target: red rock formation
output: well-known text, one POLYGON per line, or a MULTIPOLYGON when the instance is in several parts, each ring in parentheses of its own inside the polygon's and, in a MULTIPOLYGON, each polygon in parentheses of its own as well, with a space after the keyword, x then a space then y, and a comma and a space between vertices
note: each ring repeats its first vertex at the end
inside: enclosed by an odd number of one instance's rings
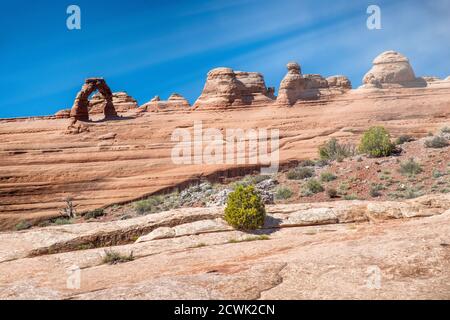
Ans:
POLYGON ((181 95, 177 93, 173 93, 166 101, 161 100, 159 96, 155 96, 152 100, 139 107, 139 112, 160 112, 169 111, 186 110, 190 110, 190 105, 188 101, 181 95))
POLYGON ((301 96, 305 88, 305 81, 301 74, 301 69, 298 63, 294 62, 287 63, 288 72, 281 82, 280 85, 277 100, 277 104, 282 105, 293 105, 301 96))
POLYGON ((295 62, 291 62, 287 64, 288 72, 282 81, 280 85, 279 93, 277 99, 277 104, 283 106, 292 106, 299 100, 306 100, 317 99, 343 93, 351 89, 351 82, 346 76, 334 76, 326 79, 318 74, 308 74, 302 75, 300 66, 295 62))
POLYGON ((70 114, 71 110, 69 109, 62 109, 64 110, 59 110, 59 111, 55 113, 55 117, 58 119, 70 118, 70 114))
MULTIPOLYGON (((112 94, 112 100, 114 107, 117 112, 127 112, 135 109, 139 106, 136 100, 125 92, 116 92, 112 94)), ((92 98, 89 102, 89 114, 97 114, 102 113, 104 109, 107 102, 103 95, 98 91, 92 98)))
POLYGON ((342 90, 348 90, 352 89, 352 85, 350 81, 346 76, 340 75, 335 75, 337 76, 333 76, 329 77, 326 79, 330 88, 334 88, 342 90))
POLYGON ((82 87, 81 91, 77 95, 72 108, 70 115, 74 119, 82 121, 89 121, 89 96, 97 90, 103 95, 106 102, 103 111, 105 118, 113 117, 117 116, 117 114, 113 104, 112 97, 112 93, 110 89, 103 78, 90 78, 85 80, 85 83, 82 87))
POLYGON ((201 95, 194 104, 194 108, 222 108, 232 106, 240 106, 271 103, 273 100, 273 92, 271 94, 266 87, 263 75, 259 73, 253 72, 234 71, 230 68, 221 67, 211 70, 208 74, 204 88, 201 95))
POLYGON ((373 60, 373 66, 366 74, 363 79, 363 88, 391 88, 403 86, 408 86, 408 84, 417 80, 414 72, 409 62, 408 58, 397 52, 393 51, 385 51, 373 60))

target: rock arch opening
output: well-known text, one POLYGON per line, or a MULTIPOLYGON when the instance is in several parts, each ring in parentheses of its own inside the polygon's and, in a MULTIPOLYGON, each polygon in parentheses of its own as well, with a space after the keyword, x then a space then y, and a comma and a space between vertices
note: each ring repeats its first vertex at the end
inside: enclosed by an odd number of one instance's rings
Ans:
POLYGON ((112 92, 107 84, 103 78, 90 78, 85 80, 85 82, 81 89, 78 93, 74 102, 70 115, 72 119, 83 121, 89 121, 89 98, 94 92, 98 91, 104 98, 106 102, 103 111, 105 118, 112 118, 117 117, 117 113, 114 106, 112 98, 113 98, 112 92))

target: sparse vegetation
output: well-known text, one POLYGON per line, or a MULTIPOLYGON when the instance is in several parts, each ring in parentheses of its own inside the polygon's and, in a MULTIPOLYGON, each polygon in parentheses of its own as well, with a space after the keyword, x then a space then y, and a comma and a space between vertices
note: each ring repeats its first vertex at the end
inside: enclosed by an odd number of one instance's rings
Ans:
POLYGON ((165 210, 161 207, 164 203, 164 207, 170 206, 169 205, 168 201, 164 201, 164 200, 163 196, 159 195, 155 195, 147 199, 139 201, 134 204, 134 207, 137 213, 143 215, 143 214, 154 213, 165 210))
POLYGON ((314 179, 310 179, 305 185, 306 190, 313 194, 316 194, 324 191, 324 189, 323 187, 318 180, 314 179))
POLYGON ((411 158, 407 161, 403 162, 400 164, 400 168, 399 170, 402 175, 412 177, 422 172, 423 170, 420 164, 417 162, 412 158, 411 158))
POLYGON ((269 175, 256 175, 251 178, 251 184, 257 184, 263 181, 267 180, 271 178, 269 175))
POLYGON ((383 127, 377 126, 379 127, 373 127, 364 133, 361 139, 360 143, 357 150, 361 153, 367 154, 372 157, 381 157, 390 156, 393 152, 395 148, 391 141, 390 136, 387 130, 383 127))
POLYGON ((377 198, 375 197, 379 197, 383 194, 380 191, 385 189, 383 185, 381 184, 373 184, 370 189, 369 191, 369 195, 372 197, 377 198))
POLYGON ((442 128, 441 127, 440 132, 442 134, 446 134, 450 133, 450 126, 446 126, 442 128))
POLYGON ((338 187, 339 194, 340 193, 345 195, 350 188, 349 183, 347 182, 342 182, 338 187))
POLYGON ((28 221, 22 221, 17 224, 16 223, 15 230, 17 230, 18 231, 30 229, 32 226, 32 224, 28 221))
POLYGON ((330 172, 322 172, 320 176, 320 180, 323 182, 329 182, 333 181, 337 179, 337 176, 330 172))
POLYGON ((341 161, 346 158, 355 155, 355 146, 348 144, 343 144, 339 143, 337 139, 333 138, 327 142, 319 147, 319 155, 321 160, 332 160, 341 161))
POLYGON ((401 145, 405 143, 414 141, 415 140, 412 136, 408 135, 403 135, 399 136, 395 141, 396 146, 397 145, 401 145))
POLYGON ((205 247, 208 245, 205 243, 199 243, 195 245, 191 248, 200 248, 205 247))
POLYGON ((314 170, 308 167, 299 167, 289 171, 286 175, 286 177, 290 180, 300 180, 309 178, 313 176, 314 176, 314 170))
POLYGON ((333 188, 330 188, 326 190, 327 194, 329 198, 335 198, 339 195, 338 194, 337 190, 333 188))
POLYGON ((445 137, 439 136, 434 136, 434 137, 429 139, 425 141, 425 147, 430 148, 443 148, 449 146, 449 142, 445 137))
POLYGON ((264 204, 259 194, 258 194, 253 186, 238 186, 233 192, 229 194, 224 217, 225 221, 233 227, 240 230, 251 230, 263 227, 266 213, 264 204))
POLYGON ((103 263, 112 265, 132 261, 134 260, 133 252, 132 251, 129 255, 125 255, 115 251, 111 250, 105 250, 105 254, 102 260, 103 263))
POLYGON ((227 242, 230 243, 237 243, 246 242, 257 241, 266 240, 270 240, 270 237, 266 235, 260 235, 258 236, 254 236, 241 239, 231 239, 227 242))
POLYGON ((73 223, 73 219, 65 218, 65 217, 63 218, 58 218, 52 221, 52 225, 57 225, 55 226, 62 225, 68 225, 73 223))
POLYGON ((394 192, 390 194, 390 198, 395 199, 413 199, 423 195, 423 193, 420 189, 420 188, 409 187, 405 187, 404 189, 394 192))
POLYGON ((159 197, 151 197, 151 198, 144 200, 139 201, 134 204, 135 208, 136 211, 140 214, 148 213, 150 212, 154 212, 156 207, 161 203, 161 198, 159 197))
POLYGON ((346 195, 342 198, 345 200, 357 200, 358 198, 358 196, 354 194, 349 194, 351 195, 346 195))
POLYGON ((301 167, 314 167, 316 164, 316 162, 312 160, 307 159, 305 160, 301 160, 298 166, 301 167))
POLYGON ((95 219, 97 218, 105 215, 105 213, 104 209, 97 209, 90 211, 86 213, 85 212, 84 218, 87 219, 95 219))
POLYGON ((446 175, 445 174, 445 173, 438 171, 440 170, 434 169, 432 174, 433 178, 437 179, 438 178, 439 178, 446 175))
POLYGON ((292 197, 293 193, 290 188, 281 186, 277 188, 275 192, 275 198, 279 200, 284 200, 288 199, 292 197))

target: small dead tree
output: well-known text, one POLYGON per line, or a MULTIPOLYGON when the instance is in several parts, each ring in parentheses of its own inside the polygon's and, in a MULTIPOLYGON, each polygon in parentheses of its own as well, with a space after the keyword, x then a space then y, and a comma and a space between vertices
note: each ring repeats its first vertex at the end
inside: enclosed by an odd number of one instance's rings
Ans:
POLYGON ((74 207, 73 202, 71 197, 67 197, 65 200, 66 204, 65 208, 61 209, 60 214, 65 217, 70 219, 76 217, 76 212, 74 207))

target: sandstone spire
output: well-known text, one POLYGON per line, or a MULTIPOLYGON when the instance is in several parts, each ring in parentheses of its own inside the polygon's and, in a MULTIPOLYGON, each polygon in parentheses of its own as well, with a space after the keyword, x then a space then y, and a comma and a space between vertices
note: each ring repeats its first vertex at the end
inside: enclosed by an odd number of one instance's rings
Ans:
POLYGON ((295 62, 289 62, 287 65, 288 72, 283 79, 280 84, 277 100, 277 104, 282 105, 293 105, 301 96, 305 88, 305 79, 302 77, 300 65, 295 62))

